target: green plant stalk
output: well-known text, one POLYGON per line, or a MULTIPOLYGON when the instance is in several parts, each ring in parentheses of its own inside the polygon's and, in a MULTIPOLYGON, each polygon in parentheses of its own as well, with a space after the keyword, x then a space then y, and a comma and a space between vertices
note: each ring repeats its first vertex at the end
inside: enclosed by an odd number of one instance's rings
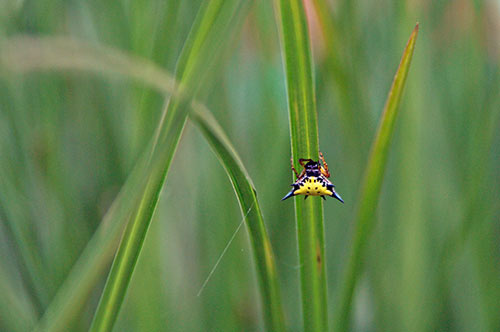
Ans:
POLYGON ((218 157, 230 179, 239 202, 242 214, 246 216, 246 221, 258 274, 259 283, 261 291, 262 307, 265 325, 268 331, 286 331, 281 299, 279 284, 274 256, 253 184, 244 166, 230 141, 212 115, 203 105, 193 104, 193 110, 190 114, 190 118, 194 121, 209 143, 218 157))
MULTIPOLYGON (((277 0, 277 13, 280 29, 280 36, 284 59, 287 87, 288 104, 293 162, 295 168, 299 169, 298 158, 311 158, 318 161, 318 132, 314 84, 309 36, 302 0, 277 0)), ((306 201, 300 198, 295 198, 295 203, 300 266, 303 321, 305 331, 324 331, 328 330, 327 299, 327 290, 325 266, 324 232, 322 202, 320 198, 314 197, 306 201)))
POLYGON ((339 304, 336 309, 334 321, 334 327, 336 331, 347 331, 349 323, 352 299, 355 287, 362 268, 362 262, 366 245, 375 225, 375 213, 388 157, 391 139, 393 134, 399 106, 412 58, 418 32, 418 23, 414 29, 408 41, 392 84, 379 125, 375 139, 372 145, 367 167, 365 171, 359 198, 359 208, 357 212, 356 223, 353 244, 342 285, 339 304))

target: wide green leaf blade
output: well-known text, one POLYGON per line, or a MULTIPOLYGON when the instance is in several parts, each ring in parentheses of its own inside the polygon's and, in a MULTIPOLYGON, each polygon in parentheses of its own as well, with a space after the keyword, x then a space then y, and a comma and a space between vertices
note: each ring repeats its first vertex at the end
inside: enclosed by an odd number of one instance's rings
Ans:
POLYGON ((357 212, 353 244, 342 284, 340 299, 336 311, 334 324, 335 331, 346 331, 348 327, 353 293, 362 268, 362 261, 368 239, 372 232, 375 224, 375 212, 377 207, 390 147, 391 139, 393 134, 399 106, 412 58, 418 32, 418 23, 408 41, 392 84, 371 150, 363 181, 359 198, 359 207, 357 212))
MULTIPOLYGON (((318 159, 318 132, 315 93, 308 28, 302 1, 298 0, 280 0, 276 3, 280 32, 280 36, 285 69, 293 162, 296 169, 300 169, 297 159, 304 158, 318 159)), ((300 265, 303 319, 305 331, 326 331, 328 326, 327 303, 327 291, 325 267, 323 214, 321 197, 313 197, 305 201, 301 197, 295 199, 295 204, 300 265)))

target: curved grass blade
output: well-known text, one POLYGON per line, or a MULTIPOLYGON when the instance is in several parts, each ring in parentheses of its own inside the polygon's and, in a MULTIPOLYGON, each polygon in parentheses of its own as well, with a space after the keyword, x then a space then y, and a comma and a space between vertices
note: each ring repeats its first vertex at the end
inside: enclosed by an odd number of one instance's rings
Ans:
MULTIPOLYGON (((289 116, 291 135, 292 154, 295 168, 299 167, 298 158, 311 158, 318 161, 318 132, 315 93, 308 28, 302 1, 298 0, 277 0, 276 7, 280 30, 280 37, 286 76, 289 116)), ((320 198, 315 197, 308 200, 296 199, 295 204, 300 265, 303 320, 305 331, 326 331, 328 327, 327 302, 327 293, 324 246, 324 232, 322 202, 320 198)))
POLYGON ((190 114, 190 118, 194 121, 214 150, 230 179, 239 202, 242 214, 251 209, 245 219, 249 234, 261 289, 262 309, 266 326, 268 331, 285 331, 285 325, 275 261, 270 241, 266 229, 254 187, 248 174, 237 153, 222 129, 209 111, 203 106, 199 104, 193 104, 193 110, 190 114))
MULTIPOLYGON (((91 293, 113 256, 124 226, 130 215, 133 207, 137 205, 140 193, 144 191, 144 185, 148 171, 147 162, 154 146, 150 144, 139 160, 104 217, 98 228, 75 264, 70 273, 35 328, 34 331, 66 331, 77 314, 81 312, 91 293)), ((27 72, 52 69, 61 70, 67 69, 93 71, 98 73, 107 72, 123 74, 136 79, 140 79, 162 91, 176 91, 174 83, 175 79, 169 75, 153 75, 162 72, 151 64, 137 59, 128 58, 111 49, 102 47, 97 48, 68 39, 56 38, 13 37, 2 41, 0 51, 0 66, 4 70, 27 72), (73 57, 65 57, 64 54, 73 54, 73 57), (140 67, 148 69, 141 73, 140 67), (73 58, 74 62, 63 60, 73 58), (154 76, 158 79, 150 80, 154 76), (30 55, 37 54, 36 58, 30 55), (62 57, 63 61, 57 61, 62 57)))
POLYGON ((125 224, 129 220, 132 209, 136 205, 139 198, 136 193, 144 191, 143 184, 149 171, 146 166, 149 153, 144 153, 117 196, 112 205, 105 215, 100 225, 88 243, 54 298, 35 328, 34 331, 65 331, 75 318, 83 309, 92 291, 102 276, 113 257, 125 224))
POLYGON ((361 263, 368 239, 371 234, 375 224, 375 213, 388 157, 389 149, 403 90, 408 73, 418 33, 418 23, 414 29, 408 41, 392 84, 379 125, 376 136, 373 142, 367 167, 365 171, 359 198, 360 205, 357 214, 353 244, 342 285, 339 304, 336 309, 334 327, 336 331, 344 331, 348 329, 352 299, 357 280, 362 268, 361 263))
MULTIPOLYGON (((160 148, 155 148, 151 156, 153 161, 158 160, 154 165, 157 172, 152 172, 146 183, 145 191, 133 218, 127 225, 105 286, 91 326, 90 331, 110 331, 117 318, 153 215, 174 153, 187 118, 189 103, 185 98, 172 98, 167 104, 166 111, 160 121, 159 128, 155 136, 155 146, 160 148)), ((244 12, 242 8, 243 1, 232 1, 214 0, 203 4, 198 14, 190 34, 186 42, 176 68, 176 76, 183 96, 183 90, 190 91, 192 95, 201 85, 200 77, 207 68, 210 59, 214 59, 215 55, 219 54, 222 37, 228 34, 228 29, 235 18, 244 12)))
MULTIPOLYGON (((130 215, 130 206, 137 207, 133 220, 124 235, 121 248, 118 253, 109 278, 92 327, 97 330, 106 330, 111 328, 117 316, 139 253, 160 192, 187 116, 187 102, 183 97, 182 92, 177 89, 174 94, 181 97, 172 100, 168 103, 149 153, 146 153, 143 162, 146 172, 137 171, 135 175, 148 174, 146 179, 136 176, 129 182, 139 186, 144 183, 143 187, 128 186, 134 188, 124 191, 126 198, 117 199, 118 205, 109 216, 113 222, 110 230, 105 227, 101 228, 89 244, 93 245, 84 252, 82 263, 75 266, 69 281, 64 284, 62 298, 56 297, 55 311, 50 308, 39 326, 40 330, 45 330, 48 325, 50 330, 65 329, 65 323, 76 313, 71 300, 77 298, 79 306, 83 304, 88 293, 75 293, 70 286, 78 285, 83 278, 87 285, 94 283, 100 274, 88 271, 97 265, 99 271, 104 269, 108 261, 107 254, 119 236, 122 225, 121 221, 130 215), (137 192, 142 193, 138 202, 131 198, 137 197, 137 192), (93 249, 99 247, 107 249, 102 252, 93 249), (62 309, 64 314, 60 315, 57 309, 62 309), (85 273, 81 278, 77 273, 85 273), (102 241, 103 234, 107 238, 102 241)), ((177 68, 177 77, 181 79, 182 85, 195 91, 201 84, 198 71, 207 67, 206 59, 214 59, 227 33, 227 27, 231 26, 230 34, 239 29, 233 29, 241 22, 245 12, 245 1, 236 2, 213 1, 205 4, 197 20, 179 61, 177 68)), ((87 63, 80 66, 86 67, 87 63)))
POLYGON ((26 35, 21 35, 0 41, 0 68, 6 71, 25 73, 50 70, 83 71, 90 71, 101 74, 120 74, 142 82, 153 87, 163 93, 168 94, 176 91, 176 79, 171 75, 162 74, 160 68, 152 63, 138 57, 125 55, 121 52, 109 47, 88 44, 84 42, 64 37, 34 37, 26 35))

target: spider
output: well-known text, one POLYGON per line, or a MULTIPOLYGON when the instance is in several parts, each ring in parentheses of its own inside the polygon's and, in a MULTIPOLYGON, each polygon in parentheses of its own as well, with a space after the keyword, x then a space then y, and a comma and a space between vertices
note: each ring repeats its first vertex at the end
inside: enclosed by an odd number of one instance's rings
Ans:
POLYGON ((295 169, 293 165, 293 159, 291 159, 292 169, 297 177, 296 181, 292 184, 292 190, 283 197, 282 200, 286 200, 290 197, 298 195, 305 195, 305 200, 310 196, 320 196, 326 200, 325 195, 333 197, 344 203, 343 199, 335 192, 334 187, 335 187, 328 179, 330 176, 328 166, 324 159, 323 154, 319 152, 320 159, 322 164, 311 159, 299 159, 299 164, 304 168, 300 174, 295 169))

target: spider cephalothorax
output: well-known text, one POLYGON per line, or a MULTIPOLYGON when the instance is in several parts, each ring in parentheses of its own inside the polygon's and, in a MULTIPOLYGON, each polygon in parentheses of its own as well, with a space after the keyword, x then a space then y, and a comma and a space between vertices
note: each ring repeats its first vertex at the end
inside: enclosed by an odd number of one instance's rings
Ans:
POLYGON ((296 195, 305 195, 305 199, 309 196, 321 196, 324 200, 327 195, 335 198, 344 203, 341 197, 335 192, 334 188, 335 186, 327 179, 331 176, 327 165, 321 152, 320 153, 320 159, 322 164, 311 159, 299 159, 299 164, 304 167, 300 175, 293 166, 293 160, 292 163, 292 168, 297 178, 295 182, 291 186, 294 188, 281 200, 283 200, 296 195))

